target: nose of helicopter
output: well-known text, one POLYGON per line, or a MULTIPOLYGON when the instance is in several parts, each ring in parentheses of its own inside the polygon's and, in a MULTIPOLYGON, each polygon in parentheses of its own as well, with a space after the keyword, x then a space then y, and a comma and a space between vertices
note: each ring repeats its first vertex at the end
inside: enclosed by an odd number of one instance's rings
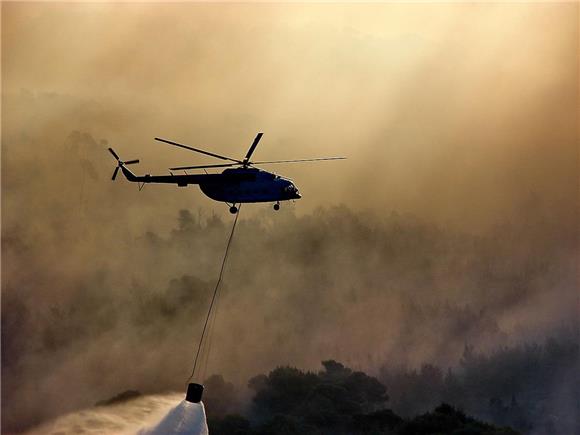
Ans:
POLYGON ((292 182, 288 182, 284 190, 289 200, 290 199, 300 199, 301 195, 296 187, 292 182))
POLYGON ((301 197, 301 195, 297 187, 292 183, 291 182, 290 188, 290 192, 292 196, 292 199, 300 199, 301 197))

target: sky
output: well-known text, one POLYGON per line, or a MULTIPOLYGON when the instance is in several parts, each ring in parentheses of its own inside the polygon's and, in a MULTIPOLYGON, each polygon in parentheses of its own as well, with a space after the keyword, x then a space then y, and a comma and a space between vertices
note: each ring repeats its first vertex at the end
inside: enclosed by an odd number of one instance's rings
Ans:
MULTIPOLYGON (((510 216, 519 197, 535 191, 559 211, 568 210, 576 189, 578 108, 577 11, 576 3, 352 4, 322 4, 88 3, 7 3, 3 5, 2 64, 6 135, 20 131, 47 129, 47 133, 64 139, 71 129, 89 133, 97 140, 105 139, 123 156, 143 159, 138 171, 166 173, 166 167, 211 160, 152 141, 157 135, 234 156, 243 156, 258 130, 266 133, 255 157, 265 160, 340 155, 348 156, 348 161, 269 167, 294 179, 304 194, 300 210, 311 210, 320 204, 344 203, 360 209, 409 211, 470 228, 484 226, 510 216), (27 118, 11 108, 8 95, 20 96, 23 89, 36 95, 36 103, 51 107, 27 118), (68 125, 62 124, 63 114, 77 117, 68 125)), ((216 207, 196 192, 193 201, 204 208, 216 207)), ((4 152, 18 154, 7 143, 4 152)))
POLYGON ((487 349, 524 340, 540 340, 577 321, 578 197, 578 3, 64 3, 2 2, 2 258, 3 430, 23 429, 130 388, 153 394, 179 390, 189 369, 189 345, 197 333, 207 294, 215 281, 231 217, 225 205, 211 201, 195 187, 147 186, 141 192, 121 177, 111 183, 115 162, 106 149, 111 145, 123 159, 142 159, 135 173, 166 173, 171 166, 219 162, 152 140, 163 137, 233 157, 243 157, 258 131, 265 133, 254 155, 258 161, 342 155, 348 160, 265 167, 295 180, 303 198, 275 213, 269 204, 243 206, 238 245, 234 244, 217 329, 210 369, 239 384, 282 363, 317 368, 322 358, 335 358, 372 373, 385 359, 414 366, 426 360, 446 364, 456 360, 467 342, 487 349))

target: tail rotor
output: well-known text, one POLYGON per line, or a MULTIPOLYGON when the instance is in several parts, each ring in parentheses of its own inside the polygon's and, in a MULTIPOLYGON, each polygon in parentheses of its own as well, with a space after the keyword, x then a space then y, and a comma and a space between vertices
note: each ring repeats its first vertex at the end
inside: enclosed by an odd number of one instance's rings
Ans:
POLYGON ((114 171, 112 176, 112 180, 113 182, 116 178, 116 177, 120 167, 121 168, 126 165, 129 165, 139 163, 139 160, 137 159, 126 161, 122 161, 116 153, 112 148, 108 148, 109 151, 117 161, 117 166, 114 171))

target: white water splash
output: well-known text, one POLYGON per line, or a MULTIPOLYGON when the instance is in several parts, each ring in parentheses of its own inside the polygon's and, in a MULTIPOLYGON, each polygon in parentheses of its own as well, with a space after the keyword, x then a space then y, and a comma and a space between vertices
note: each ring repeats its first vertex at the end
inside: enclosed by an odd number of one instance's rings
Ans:
POLYGON ((120 404, 105 406, 98 406, 59 417, 52 421, 43 424, 27 432, 26 435, 62 435, 83 433, 89 435, 96 434, 141 435, 208 435, 205 411, 202 403, 195 404, 184 401, 182 392, 164 395, 143 396, 120 404))
POLYGON ((139 431, 139 435, 163 435, 167 434, 184 435, 208 435, 208 431, 203 403, 191 403, 183 400, 174 408, 154 427, 148 430, 139 431))

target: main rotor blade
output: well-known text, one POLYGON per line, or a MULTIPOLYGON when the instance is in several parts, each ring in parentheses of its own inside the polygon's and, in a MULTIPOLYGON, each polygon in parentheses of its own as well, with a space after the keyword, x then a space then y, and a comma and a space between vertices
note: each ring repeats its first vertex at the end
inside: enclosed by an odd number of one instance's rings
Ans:
POLYGON ((192 166, 176 167, 168 168, 171 170, 177 170, 198 169, 211 168, 226 167, 237 166, 240 164, 238 163, 234 163, 230 164, 226 164, 206 165, 192 166))
POLYGON ((140 160, 138 159, 134 159, 136 160, 132 160, 123 162, 125 164, 123 165, 128 165, 132 164, 139 163, 140 160))
POLYGON ((248 162, 262 136, 263 136, 263 132, 259 132, 255 138, 245 157, 244 161, 247 162, 248 162))
POLYGON ((116 178, 119 168, 119 166, 117 166, 114 171, 112 176, 112 180, 113 182, 116 178))
POLYGON ((242 163, 242 161, 234 159, 224 156, 198 149, 185 145, 171 141, 161 138, 156 137, 155 140, 183 148, 196 152, 214 157, 224 160, 229 160, 233 162, 240 163, 242 163))
POLYGON ((347 158, 345 157, 325 157, 321 158, 303 159, 288 160, 270 161, 248 162, 253 165, 256 164, 270 164, 287 163, 308 162, 318 161, 335 160, 342 160, 347 158))
POLYGON ((114 156, 116 160, 120 160, 119 156, 118 156, 112 148, 108 148, 109 152, 114 156))

